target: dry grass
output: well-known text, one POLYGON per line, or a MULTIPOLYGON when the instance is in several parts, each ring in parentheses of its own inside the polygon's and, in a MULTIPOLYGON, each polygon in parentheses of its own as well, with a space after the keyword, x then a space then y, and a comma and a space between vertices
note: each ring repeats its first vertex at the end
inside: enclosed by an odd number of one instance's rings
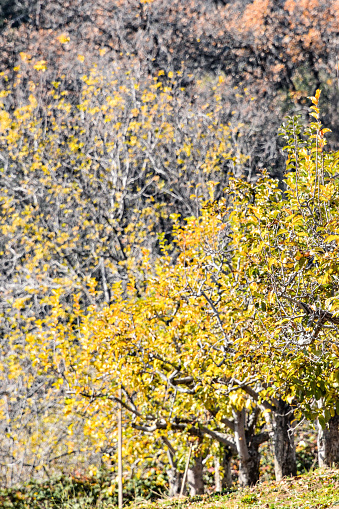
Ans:
POLYGON ((339 508, 339 469, 327 469, 314 471, 305 475, 292 478, 287 478, 279 482, 263 482, 252 488, 243 489, 227 495, 213 495, 197 497, 193 499, 185 498, 181 499, 160 501, 156 503, 144 502, 132 505, 133 509, 202 509, 243 509, 247 507, 255 508, 284 509, 290 508, 307 509, 339 508))

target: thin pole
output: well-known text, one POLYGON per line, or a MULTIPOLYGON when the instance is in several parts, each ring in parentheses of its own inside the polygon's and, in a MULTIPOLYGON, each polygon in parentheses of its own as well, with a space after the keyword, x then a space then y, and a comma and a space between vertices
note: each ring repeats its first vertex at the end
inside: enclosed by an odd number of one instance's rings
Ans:
MULTIPOLYGON (((123 507, 123 482, 122 453, 122 406, 119 402, 118 413, 118 505, 119 509, 123 507)), ((119 396, 120 402, 122 399, 122 391, 120 386, 119 391, 119 396)))
POLYGON ((186 463, 185 470, 182 482, 180 493, 180 497, 184 496, 183 495, 184 489, 186 482, 187 475, 191 456, 192 448, 192 443, 191 443, 186 463))

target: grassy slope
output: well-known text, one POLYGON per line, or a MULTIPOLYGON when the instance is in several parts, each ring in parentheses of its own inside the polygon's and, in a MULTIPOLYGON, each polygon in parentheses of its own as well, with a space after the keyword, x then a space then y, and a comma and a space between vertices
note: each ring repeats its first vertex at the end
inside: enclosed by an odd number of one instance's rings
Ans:
MULTIPOLYGON (((257 508, 280 509, 312 509, 339 508, 339 469, 329 469, 325 470, 317 470, 304 475, 293 478, 287 478, 280 482, 263 482, 254 487, 235 491, 227 495, 212 494, 193 498, 169 499, 152 503, 148 501, 141 501, 125 505, 125 509, 234 509, 257 508)), ((39 491, 39 484, 32 486, 28 494, 19 489, 10 490, 11 496, 3 490, 0 493, 0 509, 117 509, 112 500, 100 500, 100 495, 96 504, 92 496, 82 493, 81 497, 78 492, 73 493, 74 485, 70 492, 61 482, 53 485, 51 489, 46 488, 39 491)))
POLYGON ((251 489, 245 489, 226 495, 215 495, 200 497, 193 499, 167 500, 152 504, 148 502, 141 503, 133 505, 133 509, 168 509, 172 508, 183 509, 240 509, 248 507, 255 508, 283 509, 292 508, 305 509, 332 508, 336 507, 339 509, 339 469, 317 470, 302 476, 285 479, 280 482, 264 482, 251 489))

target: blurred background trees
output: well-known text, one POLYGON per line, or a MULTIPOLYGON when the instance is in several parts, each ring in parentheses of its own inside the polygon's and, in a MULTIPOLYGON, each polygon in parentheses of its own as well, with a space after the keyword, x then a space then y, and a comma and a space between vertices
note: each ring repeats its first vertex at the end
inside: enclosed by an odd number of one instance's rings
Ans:
POLYGON ((324 1, 264 0, 227 2, 212 0, 196 0, 184 3, 177 1, 167 3, 162 0, 145 1, 131 0, 102 0, 98 3, 87 0, 52 1, 36 0, 30 2, 2 2, 1 70, 9 71, 20 64, 20 52, 28 53, 34 63, 43 60, 49 63, 45 75, 51 81, 65 74, 69 89, 75 96, 80 90, 79 77, 83 70, 77 58, 81 54, 90 66, 99 60, 99 52, 106 68, 117 61, 127 69, 137 67, 142 75, 154 76, 162 69, 166 73, 179 70, 184 65, 185 72, 181 79, 181 86, 186 87, 189 99, 193 100, 203 92, 195 87, 198 80, 208 80, 221 72, 227 79, 229 101, 233 105, 224 120, 226 124, 234 110, 244 123, 251 126, 251 144, 253 148, 250 164, 252 170, 262 163, 262 154, 268 166, 277 174, 281 173, 283 166, 275 134, 279 125, 281 112, 305 112, 305 97, 317 88, 322 88, 325 122, 333 131, 333 144, 337 137, 336 115, 338 100, 336 63, 338 38, 338 6, 335 0, 324 1), (245 87, 250 91, 246 107, 236 108, 233 104, 233 87, 239 87, 236 94, 242 94, 245 87))

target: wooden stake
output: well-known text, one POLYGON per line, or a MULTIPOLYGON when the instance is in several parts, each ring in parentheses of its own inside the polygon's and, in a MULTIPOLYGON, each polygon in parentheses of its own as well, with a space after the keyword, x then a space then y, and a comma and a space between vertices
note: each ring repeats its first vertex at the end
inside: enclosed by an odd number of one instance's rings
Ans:
POLYGON ((186 482, 187 475, 191 456, 192 448, 192 444, 191 442, 188 455, 183 478, 180 493, 180 497, 184 496, 183 495, 184 489, 186 482))
MULTIPOLYGON (((119 509, 123 508, 123 478, 122 455, 122 406, 119 402, 118 413, 118 505, 119 509)), ((122 399, 122 391, 120 386, 119 392, 119 396, 120 402, 122 399)))

